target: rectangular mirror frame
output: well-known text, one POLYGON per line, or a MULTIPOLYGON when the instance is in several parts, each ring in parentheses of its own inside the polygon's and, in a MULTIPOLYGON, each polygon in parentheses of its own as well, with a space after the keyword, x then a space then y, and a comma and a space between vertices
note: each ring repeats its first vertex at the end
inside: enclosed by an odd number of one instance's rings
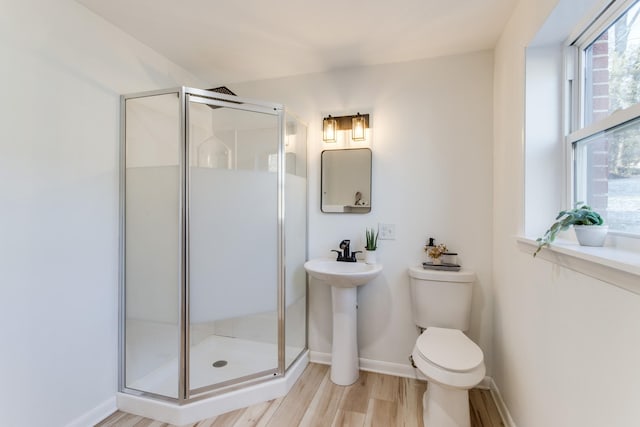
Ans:
POLYGON ((367 213, 371 212, 372 178, 372 151, 368 148, 354 148, 352 149, 344 149, 324 150, 321 154, 321 212, 326 213, 367 213))

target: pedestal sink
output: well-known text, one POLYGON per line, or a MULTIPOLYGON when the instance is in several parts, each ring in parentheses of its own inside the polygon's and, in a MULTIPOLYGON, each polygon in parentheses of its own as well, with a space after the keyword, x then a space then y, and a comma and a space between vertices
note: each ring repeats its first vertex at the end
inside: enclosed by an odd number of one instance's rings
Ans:
POLYGON ((324 284, 331 286, 332 294, 333 326, 331 377, 332 382, 338 385, 349 385, 355 383, 359 376, 359 365, 357 335, 357 287, 366 284, 378 275, 382 270, 382 264, 371 265, 360 262, 340 262, 329 259, 315 259, 306 262, 304 266, 309 275, 324 284))

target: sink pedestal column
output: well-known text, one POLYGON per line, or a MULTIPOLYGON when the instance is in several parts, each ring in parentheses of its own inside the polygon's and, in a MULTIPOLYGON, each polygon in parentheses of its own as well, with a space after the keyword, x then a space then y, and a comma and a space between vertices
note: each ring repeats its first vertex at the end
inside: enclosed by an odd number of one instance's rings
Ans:
POLYGON ((359 376, 359 366, 357 328, 357 287, 367 284, 381 273, 382 265, 357 262, 339 262, 335 260, 321 258, 308 261, 304 264, 304 268, 312 278, 325 285, 330 285, 332 290, 333 332, 332 344, 331 381, 338 385, 350 385, 356 382, 359 376))
POLYGON ((336 384, 344 386, 353 384, 358 380, 359 374, 359 365, 357 331, 357 287, 344 288, 332 286, 333 324, 332 354, 331 369, 331 381, 336 384))

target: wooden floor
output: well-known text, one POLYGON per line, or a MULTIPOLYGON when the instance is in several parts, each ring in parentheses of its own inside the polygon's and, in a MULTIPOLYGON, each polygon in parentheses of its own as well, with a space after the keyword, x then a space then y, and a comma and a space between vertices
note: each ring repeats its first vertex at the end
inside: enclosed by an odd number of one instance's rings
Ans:
MULTIPOLYGON (((426 383, 422 381, 362 371, 358 382, 350 386, 337 386, 329 380, 329 366, 311 363, 288 394, 284 397, 230 412, 189 425, 189 427, 274 427, 323 426, 379 426, 383 427, 408 426, 423 427, 422 414, 422 396, 426 388, 426 383)), ((470 393, 471 427, 499 427, 504 426, 489 390, 473 389, 470 393)), ((168 427, 172 425, 118 411, 96 425, 102 427, 168 427)))

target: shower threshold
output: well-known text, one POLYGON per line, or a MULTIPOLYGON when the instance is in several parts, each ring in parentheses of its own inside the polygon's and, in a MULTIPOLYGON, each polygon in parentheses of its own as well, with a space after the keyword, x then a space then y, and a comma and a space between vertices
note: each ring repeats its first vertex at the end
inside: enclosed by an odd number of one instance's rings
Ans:
MULTIPOLYGON (((284 375, 253 384, 238 388, 190 403, 181 405, 173 402, 125 393, 117 392, 117 406, 119 410, 171 424, 180 425, 194 423, 200 420, 258 403, 282 397, 288 393, 309 363, 309 351, 305 350, 290 367, 284 375)), ((159 375, 160 368, 143 379, 150 381, 160 378, 152 378, 153 374, 159 375)), ((215 368, 209 363, 210 370, 220 371, 226 368, 215 368)))

